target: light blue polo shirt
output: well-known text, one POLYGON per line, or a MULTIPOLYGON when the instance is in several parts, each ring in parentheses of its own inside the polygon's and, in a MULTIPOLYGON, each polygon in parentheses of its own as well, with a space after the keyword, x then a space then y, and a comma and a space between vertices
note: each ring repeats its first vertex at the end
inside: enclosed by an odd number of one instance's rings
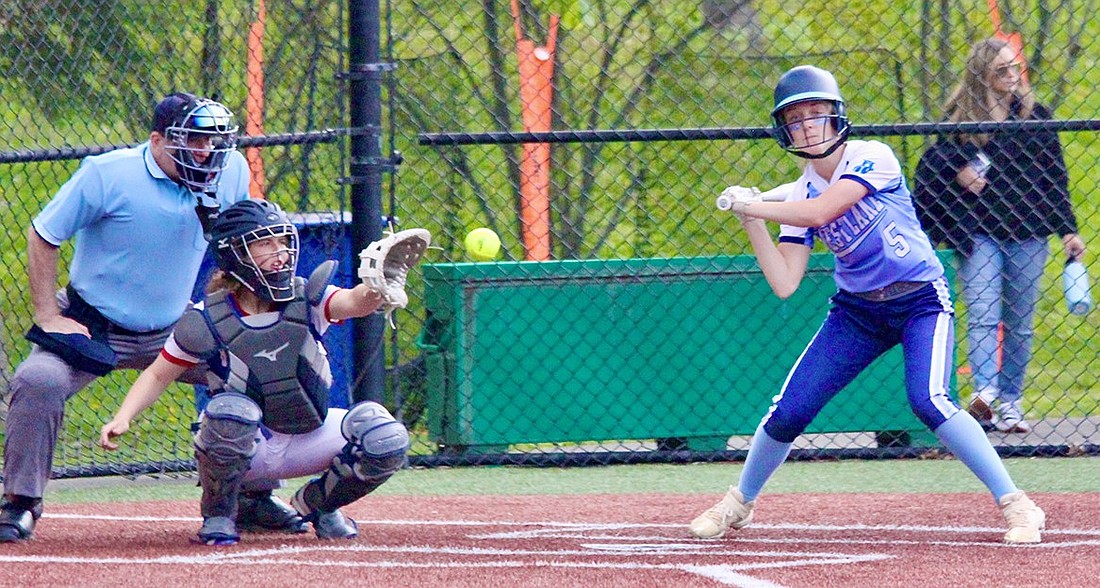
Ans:
MULTIPOLYGON (((82 297, 118 326, 135 331, 162 329, 174 324, 185 310, 207 245, 195 210, 196 196, 169 178, 154 160, 148 143, 85 158, 77 171, 62 187, 31 224, 45 241, 57 246, 75 236, 74 254, 70 268, 70 283, 82 297)), ((236 150, 228 156, 228 166, 221 174, 217 197, 222 208, 247 197, 250 177, 244 157, 236 150)))

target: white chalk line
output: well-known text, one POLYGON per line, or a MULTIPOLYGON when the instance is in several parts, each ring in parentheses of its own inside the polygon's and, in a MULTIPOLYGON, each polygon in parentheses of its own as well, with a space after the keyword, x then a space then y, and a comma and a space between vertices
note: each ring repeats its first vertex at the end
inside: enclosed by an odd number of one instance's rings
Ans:
MULTIPOLYGON (((552 521, 478 521, 466 520, 356 519, 357 525, 402 526, 484 527, 543 527, 537 529, 496 533, 471 536, 477 538, 521 538, 540 537, 559 532, 563 529, 588 531, 597 530, 631 530, 647 528, 658 529, 686 529, 687 524, 669 523, 587 523, 552 521)), ((1003 527, 905 525, 878 525, 856 524, 837 525, 815 524, 779 524, 753 523, 751 528, 765 530, 816 531, 859 531, 880 532, 887 531, 941 533, 995 533, 1004 531, 1003 527)), ((59 513, 48 513, 43 513, 43 518, 100 520, 109 521, 160 522, 170 521, 202 523, 201 517, 146 516, 59 513)), ((1054 529, 1045 529, 1042 534, 1095 536, 1100 538, 1100 528, 1086 529, 1054 529)))
MULTIPOLYGON (((373 546, 354 543, 310 546, 282 546, 278 548, 150 558, 90 558, 43 556, 0 556, 0 562, 23 563, 153 565, 278 565, 351 568, 540 568, 654 570, 672 570, 695 574, 736 588, 784 588, 778 584, 741 573, 745 571, 810 566, 832 566, 890 559, 896 556, 880 553, 853 554, 828 551, 749 549, 750 545, 871 544, 881 548, 892 545, 933 545, 997 547, 1000 543, 986 542, 878 538, 866 540, 816 538, 729 538, 718 541, 689 540, 665 535, 617 535, 608 531, 684 530, 685 525, 613 523, 593 524, 553 521, 431 521, 403 520, 358 520, 359 526, 443 526, 477 528, 520 527, 524 530, 471 534, 467 538, 488 540, 563 539, 577 540, 581 549, 540 550, 417 546, 373 546), (492 561, 354 561, 331 559, 298 559, 304 555, 328 552, 415 555, 456 558, 497 557, 492 561), (716 565, 621 561, 626 559, 686 556, 755 558, 760 561, 716 565), (560 561, 562 557, 600 558, 596 561, 560 561), (729 549, 743 544, 746 549, 729 549)), ((917 526, 907 525, 830 525, 756 524, 752 528, 801 532, 954 533, 1001 533, 1003 529, 988 527, 917 526)), ((201 522, 199 517, 120 516, 47 513, 47 518, 131 522, 201 522)), ((1043 532, 1047 535, 1097 537, 1093 539, 1043 543, 1029 548, 1058 548, 1100 545, 1100 529, 1054 529, 1043 532)))
POLYGON ((152 558, 96 558, 37 556, 0 556, 0 562, 58 564, 161 565, 209 565, 331 567, 337 568, 472 569, 496 568, 529 569, 535 568, 646 571, 659 570, 684 572, 709 578, 721 584, 741 588, 785 588, 781 585, 745 574, 739 571, 800 567, 811 565, 831 566, 889 559, 893 556, 877 554, 808 554, 796 552, 783 553, 744 551, 720 551, 700 552, 700 555, 719 556, 738 555, 794 558, 786 561, 774 561, 737 564, 708 565, 619 561, 561 561, 562 556, 593 557, 593 552, 585 550, 517 550, 474 548, 437 548, 410 546, 391 547, 344 544, 339 546, 285 547, 270 549, 182 556, 167 556, 152 558), (298 559, 319 552, 347 553, 351 552, 479 557, 498 556, 504 558, 491 561, 459 561, 418 562, 405 559, 367 562, 363 561, 331 560, 316 558, 298 559))

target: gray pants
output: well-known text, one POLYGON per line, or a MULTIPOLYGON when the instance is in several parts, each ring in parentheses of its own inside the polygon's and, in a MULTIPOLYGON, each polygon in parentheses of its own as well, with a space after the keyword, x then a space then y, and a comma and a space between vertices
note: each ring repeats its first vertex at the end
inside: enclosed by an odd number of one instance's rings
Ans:
MULTIPOLYGON (((30 354, 17 368, 11 382, 10 406, 6 421, 6 432, 4 452, 4 493, 36 497, 42 497, 51 472, 52 461, 63 415, 65 402, 95 379, 95 375, 73 369, 56 355, 34 346, 30 354)), ((172 328, 136 335, 110 334, 109 344, 118 356, 120 369, 145 369, 157 356, 172 328)), ((179 381, 190 383, 205 383, 206 366, 201 364, 184 372, 179 381)))

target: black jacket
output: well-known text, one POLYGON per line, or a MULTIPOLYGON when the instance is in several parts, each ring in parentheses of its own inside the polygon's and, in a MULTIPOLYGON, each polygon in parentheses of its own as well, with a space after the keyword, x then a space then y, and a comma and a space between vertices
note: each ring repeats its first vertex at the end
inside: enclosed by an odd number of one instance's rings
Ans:
MULTIPOLYGON (((964 253, 969 251, 969 234, 980 233, 1002 240, 1020 240, 1054 234, 1063 235, 1078 232, 1069 196, 1067 171, 1058 134, 1052 131, 995 132, 982 150, 993 163, 986 176, 990 184, 978 195, 961 188, 955 179, 959 170, 977 157, 978 147, 971 143, 960 144, 947 137, 941 137, 922 155, 915 172, 914 204, 923 227, 934 243, 943 243, 964 253)), ((1049 110, 1037 104, 1029 120, 1045 120, 1050 118, 1049 110)), ((1009 120, 1018 120, 1019 102, 1013 102, 1009 120)))

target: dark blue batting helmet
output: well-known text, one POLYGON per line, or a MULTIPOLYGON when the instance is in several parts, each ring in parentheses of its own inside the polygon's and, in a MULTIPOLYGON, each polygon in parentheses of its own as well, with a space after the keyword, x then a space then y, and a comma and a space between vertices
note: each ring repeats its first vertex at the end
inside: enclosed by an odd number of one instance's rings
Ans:
POLYGON ((835 77, 828 71, 814 66, 805 65, 792 68, 781 76, 774 90, 774 106, 771 113, 775 139, 785 149, 804 158, 820 158, 829 155, 846 140, 850 130, 850 124, 846 114, 846 106, 835 77), (834 111, 830 118, 838 136, 832 146, 824 154, 814 155, 792 148, 791 136, 782 117, 782 110, 792 105, 808 101, 827 101, 833 103, 834 111))

